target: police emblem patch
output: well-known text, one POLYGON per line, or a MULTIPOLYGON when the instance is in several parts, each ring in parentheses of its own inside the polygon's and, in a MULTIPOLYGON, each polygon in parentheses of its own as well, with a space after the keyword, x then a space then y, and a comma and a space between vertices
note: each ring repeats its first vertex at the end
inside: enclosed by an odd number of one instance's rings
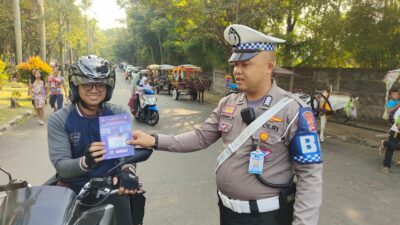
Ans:
POLYGON ((272 96, 268 95, 265 99, 263 105, 269 107, 271 104, 273 99, 272 96))
POLYGON ((311 132, 315 132, 317 130, 316 121, 315 121, 313 113, 309 111, 304 111, 302 115, 308 126, 308 130, 311 132))
POLYGON ((222 112, 226 114, 230 114, 230 115, 234 114, 236 107, 237 106, 230 106, 228 105, 224 107, 222 112))
POLYGON ((231 127, 232 129, 232 124, 223 122, 221 122, 220 124, 219 122, 218 130, 222 132, 226 132, 230 131, 231 127))
POLYGON ((241 43, 241 39, 238 33, 235 29, 231 27, 228 34, 229 43, 234 46, 237 45, 239 45, 241 43))

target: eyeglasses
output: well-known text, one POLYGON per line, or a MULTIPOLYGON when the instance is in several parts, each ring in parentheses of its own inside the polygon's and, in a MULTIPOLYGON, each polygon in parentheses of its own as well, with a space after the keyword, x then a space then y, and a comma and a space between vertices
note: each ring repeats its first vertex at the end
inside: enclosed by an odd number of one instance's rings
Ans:
POLYGON ((105 91, 107 85, 103 83, 84 83, 86 84, 81 84, 82 88, 86 91, 91 91, 95 85, 97 91, 105 91))

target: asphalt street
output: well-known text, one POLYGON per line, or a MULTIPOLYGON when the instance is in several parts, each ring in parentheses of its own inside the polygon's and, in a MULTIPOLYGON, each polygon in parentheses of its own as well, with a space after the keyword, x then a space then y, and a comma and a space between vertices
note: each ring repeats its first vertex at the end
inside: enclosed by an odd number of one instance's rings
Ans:
MULTIPOLYGON (((400 220, 400 215, 398 211, 400 207, 400 166, 394 165, 390 174, 386 175, 379 172, 382 160, 378 155, 376 150, 362 145, 341 142, 333 139, 328 139, 322 144, 324 163, 324 193, 319 225, 375 225, 398 224, 400 220)), ((207 149, 196 152, 184 154, 156 151, 149 160, 138 165, 138 173, 143 181, 147 199, 146 208, 145 225, 214 225, 219 224, 214 170, 216 159, 222 148, 222 143, 218 141, 207 149)), ((15 178, 25 179, 34 185, 40 185, 56 172, 48 159, 47 134, 46 126, 40 126, 37 121, 37 117, 33 117, 24 124, 7 132, 0 137, 0 165, 10 171, 15 178)), ((160 121, 154 128, 133 120, 133 130, 142 130, 149 133, 166 133, 176 134, 190 130, 202 124, 216 105, 195 103, 190 102, 188 96, 184 96, 177 102, 164 92, 158 95, 158 107, 160 111, 160 121)), ((127 104, 130 95, 129 84, 124 82, 122 74, 118 73, 117 83, 112 102, 123 106, 128 110, 127 104)), ((6 182, 6 176, 0 176, 0 183, 6 182)), ((46 109, 47 116, 51 113, 50 109, 46 109)))

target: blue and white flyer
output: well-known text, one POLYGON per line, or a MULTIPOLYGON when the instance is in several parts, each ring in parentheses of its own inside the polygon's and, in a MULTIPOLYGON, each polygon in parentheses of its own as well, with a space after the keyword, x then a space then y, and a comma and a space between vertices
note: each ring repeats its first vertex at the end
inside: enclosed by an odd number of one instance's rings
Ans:
POLYGON ((101 141, 105 143, 106 152, 104 156, 105 160, 129 156, 134 155, 134 146, 126 144, 126 141, 132 138, 132 128, 130 116, 129 114, 118 114, 120 115, 104 116, 99 118, 100 129, 101 141))

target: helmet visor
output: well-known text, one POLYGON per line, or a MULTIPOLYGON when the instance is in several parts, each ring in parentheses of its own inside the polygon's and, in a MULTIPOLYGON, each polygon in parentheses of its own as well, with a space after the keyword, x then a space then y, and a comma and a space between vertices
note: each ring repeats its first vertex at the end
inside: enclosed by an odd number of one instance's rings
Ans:
POLYGON ((90 78, 78 75, 72 75, 70 79, 71 79, 71 83, 72 82, 76 85, 84 84, 89 83, 103 83, 112 87, 114 87, 115 81, 114 77, 102 78, 97 78, 99 79, 94 78, 90 78))

